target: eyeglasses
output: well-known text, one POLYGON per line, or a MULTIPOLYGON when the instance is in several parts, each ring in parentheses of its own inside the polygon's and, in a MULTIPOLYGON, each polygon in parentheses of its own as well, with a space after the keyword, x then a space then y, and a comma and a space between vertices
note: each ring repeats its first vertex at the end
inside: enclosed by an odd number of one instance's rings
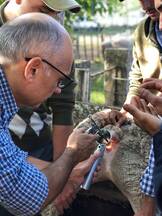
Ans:
MULTIPOLYGON (((63 72, 59 69, 46 60, 45 59, 41 59, 42 61, 50 66, 62 75, 63 75, 65 79, 61 80, 57 83, 57 87, 61 89, 63 89, 70 85, 71 84, 76 82, 71 78, 68 76, 63 72)), ((26 62, 27 61, 29 61, 33 58, 29 58, 25 57, 26 62)))

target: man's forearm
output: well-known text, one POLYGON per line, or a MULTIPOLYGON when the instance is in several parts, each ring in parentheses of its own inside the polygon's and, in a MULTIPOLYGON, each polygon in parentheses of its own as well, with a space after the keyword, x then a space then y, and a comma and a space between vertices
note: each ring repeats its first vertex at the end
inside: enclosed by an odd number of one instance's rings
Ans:
POLYGON ((42 170, 48 167, 51 163, 46 161, 41 160, 34 157, 29 156, 27 159, 29 163, 31 163, 36 166, 39 170, 42 170))
POLYGON ((70 149, 66 149, 63 155, 53 163, 42 171, 46 176, 48 180, 48 184, 49 190, 48 196, 44 203, 42 207, 43 208, 53 200, 57 197, 57 196, 62 190, 65 184, 66 183, 71 172, 76 163, 75 159, 74 158, 75 153, 70 149))
POLYGON ((71 125, 54 125, 53 128, 53 159, 54 161, 58 159, 64 151, 66 147, 68 138, 71 133, 73 130, 73 126, 71 125))

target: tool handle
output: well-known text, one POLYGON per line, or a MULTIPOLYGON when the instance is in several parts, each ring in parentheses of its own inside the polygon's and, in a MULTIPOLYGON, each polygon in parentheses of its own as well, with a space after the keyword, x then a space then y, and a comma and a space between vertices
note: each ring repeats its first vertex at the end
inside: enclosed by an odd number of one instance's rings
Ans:
POLYGON ((81 186, 82 189, 89 190, 92 183, 93 175, 95 171, 101 160, 101 157, 99 158, 95 161, 94 162, 91 168, 91 169, 88 174, 84 182, 81 186))
POLYGON ((81 186, 82 189, 89 190, 92 183, 93 175, 96 170, 97 167, 100 163, 103 157, 104 152, 105 148, 105 145, 103 144, 99 144, 96 151, 100 151, 101 152, 101 156, 96 159, 93 164, 89 172, 86 177, 84 182, 81 186))

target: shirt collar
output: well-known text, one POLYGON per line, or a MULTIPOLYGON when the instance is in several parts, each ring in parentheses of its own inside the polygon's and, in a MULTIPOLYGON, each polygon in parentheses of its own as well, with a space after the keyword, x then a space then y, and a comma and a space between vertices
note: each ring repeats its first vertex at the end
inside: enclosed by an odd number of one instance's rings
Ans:
POLYGON ((148 17, 145 22, 144 29, 145 35, 147 40, 150 40, 155 47, 159 49, 160 53, 162 53, 162 47, 159 43, 158 39, 157 38, 157 32, 156 32, 158 24, 158 21, 154 21, 149 18, 151 17, 148 17))
POLYGON ((1 118, 3 118, 3 122, 8 124, 11 120, 18 110, 18 108, 10 87, 7 80, 3 70, 0 67, 0 110, 1 108, 0 112, 2 112, 1 114, 1 118))
POLYGON ((157 21, 155 27, 156 37, 158 42, 161 48, 162 48, 162 31, 159 30, 159 24, 157 21))

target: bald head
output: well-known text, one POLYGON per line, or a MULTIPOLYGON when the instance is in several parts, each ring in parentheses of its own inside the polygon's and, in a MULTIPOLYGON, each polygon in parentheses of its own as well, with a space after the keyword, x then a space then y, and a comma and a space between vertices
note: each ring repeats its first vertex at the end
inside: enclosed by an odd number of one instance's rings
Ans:
POLYGON ((2 26, 0 32, 0 63, 2 64, 9 61, 13 62, 17 62, 23 57, 29 57, 36 56, 47 57, 47 55, 51 56, 54 52, 55 54, 59 52, 64 49, 65 44, 67 43, 71 45, 71 41, 69 36, 66 30, 59 23, 49 16, 44 14, 38 13, 29 13, 20 16, 2 26))

